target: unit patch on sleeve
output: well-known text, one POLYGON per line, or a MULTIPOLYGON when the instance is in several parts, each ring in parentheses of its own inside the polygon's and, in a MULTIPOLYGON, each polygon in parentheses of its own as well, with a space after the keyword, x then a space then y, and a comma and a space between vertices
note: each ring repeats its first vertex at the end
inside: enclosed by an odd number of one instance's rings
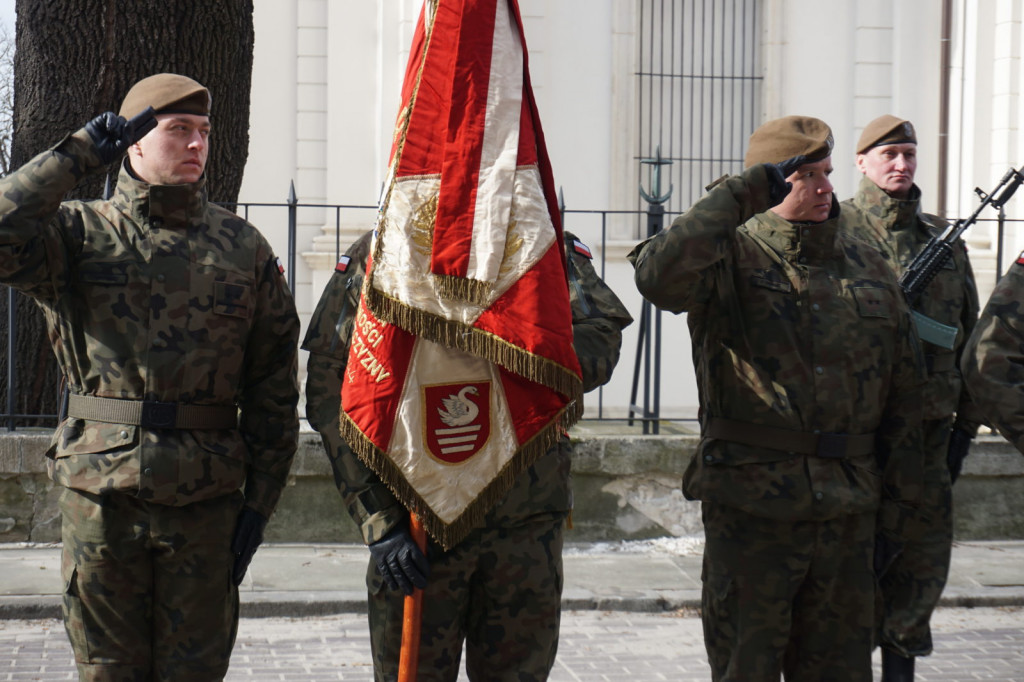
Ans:
POLYGON ((574 250, 578 253, 589 259, 593 258, 591 250, 584 243, 577 239, 573 239, 573 244, 574 250))

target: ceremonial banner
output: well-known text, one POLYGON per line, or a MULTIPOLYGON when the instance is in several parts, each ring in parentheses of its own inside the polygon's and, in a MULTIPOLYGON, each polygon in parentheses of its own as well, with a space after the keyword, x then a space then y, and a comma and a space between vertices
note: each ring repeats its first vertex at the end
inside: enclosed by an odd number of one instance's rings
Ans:
POLYGON ((530 84, 521 19, 516 0, 426 0, 414 35, 386 182, 342 389, 342 430, 353 449, 422 521, 429 534, 447 549, 455 545, 509 489, 516 477, 548 449, 582 412, 580 368, 572 346, 572 327, 561 230, 552 177, 530 84))

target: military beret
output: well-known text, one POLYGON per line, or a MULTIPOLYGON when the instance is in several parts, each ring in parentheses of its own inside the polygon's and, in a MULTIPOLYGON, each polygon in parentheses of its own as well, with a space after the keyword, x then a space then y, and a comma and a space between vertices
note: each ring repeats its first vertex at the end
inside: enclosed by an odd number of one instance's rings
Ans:
POLYGON ((183 113, 208 116, 210 112, 211 98, 209 91, 202 85, 194 80, 185 76, 168 73, 160 73, 140 80, 130 89, 123 101, 119 115, 129 119, 143 111, 147 107, 152 106, 157 114, 166 113, 183 113))
POLYGON ((832 132, 828 125, 819 119, 805 116, 787 116, 764 123, 751 134, 745 159, 745 167, 749 168, 760 163, 777 163, 799 156, 806 156, 808 163, 819 161, 831 155, 834 144, 832 132))
POLYGON ((887 144, 912 143, 917 143, 914 127, 910 122, 892 115, 886 114, 871 121, 864 129, 857 145, 856 152, 861 154, 876 146, 887 144))

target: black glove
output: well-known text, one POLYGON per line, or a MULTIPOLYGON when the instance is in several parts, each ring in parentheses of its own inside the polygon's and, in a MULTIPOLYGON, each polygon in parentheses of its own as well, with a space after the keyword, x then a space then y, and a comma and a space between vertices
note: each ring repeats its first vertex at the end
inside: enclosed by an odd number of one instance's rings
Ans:
POLYGON ((903 549, 903 543, 890 538, 883 533, 876 533, 875 538, 875 545, 873 559, 873 569, 876 576, 879 580, 887 571, 903 549))
POLYGON ((799 155, 785 160, 777 164, 776 164, 784 178, 788 178, 801 166, 807 164, 807 157, 803 155, 799 155))
POLYGON ((380 573, 390 589, 400 589, 405 595, 411 595, 414 587, 422 589, 426 587, 430 569, 427 559, 404 526, 398 526, 389 531, 383 538, 369 545, 369 549, 380 573))
POLYGON ((238 517, 231 546, 231 550, 235 557, 233 567, 233 581, 236 586, 240 585, 246 573, 248 567, 264 536, 264 530, 268 520, 259 513, 249 508, 243 508, 238 517))
POLYGON ((764 166, 769 180, 769 195, 770 207, 774 207, 782 202, 792 189, 792 184, 786 181, 787 176, 783 173, 778 165, 765 162, 764 166))
POLYGON ((84 126, 96 147, 97 153, 104 165, 108 164, 118 158, 131 144, 132 132, 129 128, 126 119, 111 112, 106 112, 95 117, 84 126))
POLYGON ((951 483, 955 483, 960 474, 962 469, 963 461, 969 453, 969 448, 974 435, 962 429, 955 427, 951 430, 947 452, 947 466, 949 471, 951 483))
POLYGON ((799 155, 774 164, 768 163, 764 164, 768 173, 770 184, 770 196, 771 206, 775 206, 782 202, 792 189, 792 184, 786 181, 799 167, 807 163, 807 156, 799 155))

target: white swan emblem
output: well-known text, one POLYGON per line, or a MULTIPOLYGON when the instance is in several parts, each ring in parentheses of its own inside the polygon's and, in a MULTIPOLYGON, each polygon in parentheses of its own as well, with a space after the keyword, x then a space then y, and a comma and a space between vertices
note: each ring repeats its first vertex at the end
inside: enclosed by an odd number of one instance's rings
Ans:
POLYGON ((451 394, 446 398, 441 399, 445 409, 437 408, 438 414, 446 426, 453 427, 468 425, 474 421, 479 413, 479 408, 474 402, 468 399, 467 395, 478 395, 479 391, 475 386, 465 386, 457 394, 451 394))

